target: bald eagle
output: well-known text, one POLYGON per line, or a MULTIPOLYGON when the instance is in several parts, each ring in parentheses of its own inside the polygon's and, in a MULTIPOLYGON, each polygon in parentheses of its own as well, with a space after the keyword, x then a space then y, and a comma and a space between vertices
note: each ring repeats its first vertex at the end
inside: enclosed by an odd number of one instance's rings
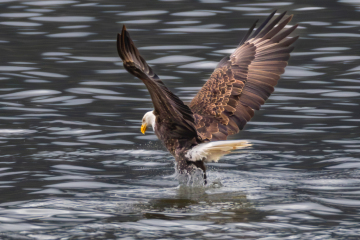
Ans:
POLYGON ((157 136, 168 150, 175 158, 177 171, 182 174, 186 173, 190 174, 198 169, 202 170, 206 185, 206 170, 204 162, 218 161, 219 158, 233 150, 247 146, 247 142, 238 140, 226 141, 227 136, 238 133, 254 115, 254 110, 259 110, 271 94, 286 66, 291 52, 294 48, 292 45, 299 37, 288 38, 288 35, 296 29, 297 25, 284 29, 293 16, 285 16, 286 11, 272 20, 276 10, 269 16, 256 31, 252 33, 258 21, 253 24, 233 53, 221 60, 210 77, 188 106, 168 89, 143 58, 134 44, 125 26, 123 26, 122 33, 117 35, 117 50, 125 68, 128 72, 142 80, 149 92, 154 106, 154 110, 146 113, 142 120, 141 132, 145 134, 146 129, 151 125, 157 136))

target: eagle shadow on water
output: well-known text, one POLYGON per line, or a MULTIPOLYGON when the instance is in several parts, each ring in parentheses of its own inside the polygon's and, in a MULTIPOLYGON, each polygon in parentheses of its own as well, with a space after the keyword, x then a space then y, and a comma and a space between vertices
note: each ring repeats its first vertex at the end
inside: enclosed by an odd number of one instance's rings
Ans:
POLYGON ((290 52, 294 49, 292 45, 299 37, 287 37, 297 28, 298 24, 285 29, 293 16, 286 16, 286 11, 273 19, 275 11, 253 32, 257 22, 253 24, 232 54, 223 58, 219 63, 210 77, 188 106, 168 89, 143 58, 134 44, 125 26, 117 38, 117 50, 125 68, 128 72, 142 80, 149 92, 154 106, 154 110, 146 113, 142 120, 141 132, 145 133, 147 127, 152 126, 155 133, 167 149, 175 157, 177 173, 181 176, 189 176, 200 175, 206 185, 206 171, 205 162, 218 161, 220 157, 231 152, 232 150, 244 148, 250 145, 246 140, 226 140, 228 136, 238 133, 254 115, 254 110, 259 110, 271 94, 286 66, 290 56, 290 52))

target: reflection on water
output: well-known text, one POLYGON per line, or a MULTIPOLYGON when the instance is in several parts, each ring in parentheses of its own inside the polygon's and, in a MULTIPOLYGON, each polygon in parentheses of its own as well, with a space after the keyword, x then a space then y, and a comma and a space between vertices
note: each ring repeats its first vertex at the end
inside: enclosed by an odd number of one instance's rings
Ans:
POLYGON ((358 1, 345 0, 305 3, 301 1, 284 2, 252 1, 233 2, 220 0, 182 1, 148 1, 145 7, 143 2, 106 0, 102 1, 14 1, 0 0, 0 5, 4 10, 0 15, 2 57, 0 65, 0 144, 0 239, 7 239, 234 239, 358 239, 360 235, 359 227, 360 160, 359 156, 360 138, 358 132, 360 117, 358 109, 360 100, 359 5, 358 1), (188 103, 192 99, 222 57, 231 53, 248 28, 258 18, 264 19, 274 7, 295 14, 293 22, 301 24, 295 33, 300 36, 288 66, 273 95, 237 138, 248 139, 252 144, 252 148, 227 156, 217 164, 208 164, 209 185, 205 187, 180 186, 174 172, 173 158, 161 145, 152 131, 144 135, 139 132, 143 113, 152 109, 149 95, 142 82, 126 73, 116 52, 116 35, 125 23, 141 52, 168 87, 188 103))

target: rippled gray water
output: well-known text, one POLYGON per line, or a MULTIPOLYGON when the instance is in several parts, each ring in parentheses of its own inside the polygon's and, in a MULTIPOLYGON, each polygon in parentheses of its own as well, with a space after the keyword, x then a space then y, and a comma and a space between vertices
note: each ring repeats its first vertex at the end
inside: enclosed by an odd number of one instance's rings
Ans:
POLYGON ((0 62, 0 239, 270 239, 360 239, 360 137, 359 133, 360 113, 360 0, 292 1, 287 2, 206 0, 118 1, 113 0, 43 1, 0 0, 0 62), (301 36, 284 75, 272 96, 241 133, 232 139, 247 139, 253 144, 252 148, 225 157, 217 164, 208 164, 210 184, 205 188, 180 186, 175 178, 173 158, 161 145, 151 131, 146 136, 140 133, 141 118, 152 106, 149 95, 143 84, 125 71, 116 52, 115 41, 117 33, 125 23, 141 52, 167 85, 186 102, 190 101, 210 74, 219 60, 234 49, 249 26, 258 18, 263 19, 275 8, 295 15, 292 22, 301 24, 295 34, 301 36))

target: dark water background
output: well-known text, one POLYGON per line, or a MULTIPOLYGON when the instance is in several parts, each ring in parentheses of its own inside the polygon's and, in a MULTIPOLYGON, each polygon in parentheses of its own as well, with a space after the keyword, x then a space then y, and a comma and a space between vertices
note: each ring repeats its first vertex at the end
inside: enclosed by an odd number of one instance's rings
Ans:
POLYGON ((359 133, 360 73, 360 0, 301 0, 281 2, 263 1, 187 0, 139 1, 92 0, 64 1, 34 1, 0 0, 0 194, 0 239, 270 239, 360 239, 360 137, 359 133), (210 183, 206 188, 180 187, 174 176, 173 158, 161 145, 150 130, 145 136, 140 133, 141 117, 152 108, 148 93, 142 83, 124 70, 116 52, 115 42, 116 34, 125 23, 142 54, 168 86, 185 101, 190 101, 210 74, 218 61, 236 47, 248 27, 258 18, 263 19, 274 9, 295 14, 292 24, 301 24, 295 34, 300 36, 286 71, 272 96, 241 133, 231 139, 248 139, 253 143, 252 148, 225 157, 217 164, 208 164, 210 183))

